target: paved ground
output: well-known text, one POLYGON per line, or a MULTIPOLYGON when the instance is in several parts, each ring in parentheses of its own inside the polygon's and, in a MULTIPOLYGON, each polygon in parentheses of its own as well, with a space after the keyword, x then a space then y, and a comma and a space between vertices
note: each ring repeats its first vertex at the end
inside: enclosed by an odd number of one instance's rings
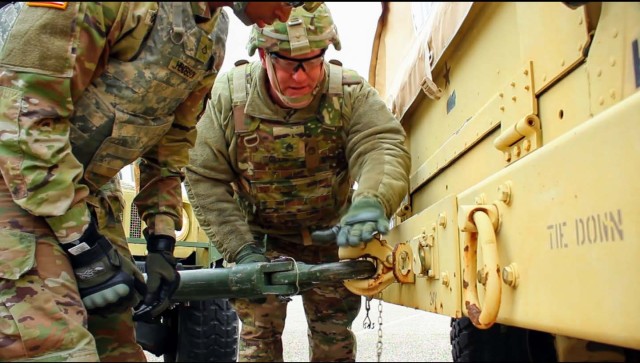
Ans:
MULTIPOLYGON (((379 361, 386 362, 451 362, 451 346, 449 340, 449 326, 450 318, 422 311, 382 302, 382 353, 379 361)), ((285 330, 283 334, 284 358, 285 362, 308 362, 308 343, 306 333, 307 326, 303 311, 300 297, 296 296, 289 304, 288 313, 285 330)), ((365 316, 364 301, 363 297, 363 305, 360 313, 354 322, 353 329, 357 339, 358 349, 356 361, 361 362, 377 362, 378 324, 378 300, 371 300, 370 320, 375 324, 374 329, 363 329, 363 323, 365 316)), ((161 362, 162 358, 147 353, 147 357, 150 362, 161 362)))
MULTIPOLYGON (((379 361, 386 362, 451 362, 451 346, 449 340, 450 318, 422 311, 382 302, 382 353, 379 361)), ((301 301, 298 296, 289 305, 288 318, 283 336, 284 354, 285 361, 292 362, 308 362, 308 345, 306 333, 307 326, 302 307, 301 301)), ((358 349, 356 360, 360 362, 377 362, 378 324, 378 300, 371 300, 371 310, 369 316, 372 322, 376 324, 374 329, 363 329, 363 323, 365 316, 364 301, 363 297, 363 306, 353 325, 353 330, 357 338, 358 349)))

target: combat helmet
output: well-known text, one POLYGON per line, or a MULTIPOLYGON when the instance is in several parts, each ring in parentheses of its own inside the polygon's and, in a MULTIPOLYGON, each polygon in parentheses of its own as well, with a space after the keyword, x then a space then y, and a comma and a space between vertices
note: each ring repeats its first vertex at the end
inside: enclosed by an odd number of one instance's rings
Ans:
POLYGON ((291 13, 287 23, 277 21, 272 25, 261 28, 253 26, 247 47, 250 56, 252 56, 257 48, 263 48, 266 52, 290 51, 292 56, 308 53, 313 50, 318 49, 326 49, 331 43, 336 50, 340 50, 341 46, 336 27, 330 12, 326 4, 322 3, 312 12, 307 11, 303 6, 294 8, 291 13))

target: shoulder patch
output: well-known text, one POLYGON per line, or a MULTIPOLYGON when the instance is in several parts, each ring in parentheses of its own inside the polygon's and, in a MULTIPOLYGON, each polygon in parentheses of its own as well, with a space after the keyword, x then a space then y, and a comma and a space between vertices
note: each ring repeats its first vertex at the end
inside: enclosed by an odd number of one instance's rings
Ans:
POLYGON ((27 7, 28 6, 35 7, 44 7, 53 8, 57 9, 64 10, 67 8, 68 2, 26 2, 27 7))
POLYGON ((76 22, 82 2, 72 3, 68 2, 65 10, 47 8, 39 5, 35 6, 27 6, 27 3, 19 3, 24 4, 9 33, 5 35, 5 42, 0 57, 0 65, 17 70, 27 70, 32 73, 48 75, 58 77, 72 77, 76 57, 72 48, 79 35, 76 22), (37 45, 37 51, 33 52, 33 46, 23 46, 26 45, 37 45), (47 34, 44 43, 42 34, 47 34))
POLYGON ((362 78, 355 72, 354 71, 344 70, 343 72, 342 81, 343 85, 350 85, 361 84, 362 82, 362 78))

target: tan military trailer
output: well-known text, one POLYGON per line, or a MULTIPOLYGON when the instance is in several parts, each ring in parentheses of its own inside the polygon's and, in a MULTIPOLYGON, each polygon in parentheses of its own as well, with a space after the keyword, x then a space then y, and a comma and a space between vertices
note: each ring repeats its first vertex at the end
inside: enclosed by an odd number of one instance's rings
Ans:
POLYGON ((410 193, 394 220, 395 226, 388 234, 362 248, 340 249, 341 258, 367 257, 377 262, 377 274, 370 279, 345 281, 353 292, 387 302, 452 317, 451 337, 453 360, 574 361, 640 361, 640 55, 640 2, 612 2, 565 3, 559 2, 383 2, 372 54, 369 79, 404 126, 412 158, 410 193))

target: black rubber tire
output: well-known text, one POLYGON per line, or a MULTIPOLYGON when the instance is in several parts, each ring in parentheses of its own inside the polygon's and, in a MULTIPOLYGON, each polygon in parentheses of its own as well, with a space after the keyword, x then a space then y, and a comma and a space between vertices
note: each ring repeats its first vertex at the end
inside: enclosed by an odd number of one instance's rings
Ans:
POLYGON ((238 330, 239 320, 235 311, 227 299, 213 299, 215 300, 192 301, 187 305, 181 304, 170 319, 174 326, 176 346, 164 355, 164 362, 235 362, 237 358, 238 330))
POLYGON ((499 324, 494 324, 491 328, 484 330, 476 328, 467 316, 466 317, 451 320, 450 340, 452 347, 452 357, 454 362, 487 362, 506 361, 529 362, 553 362, 557 360, 553 343, 553 337, 549 334, 531 330, 499 324))

